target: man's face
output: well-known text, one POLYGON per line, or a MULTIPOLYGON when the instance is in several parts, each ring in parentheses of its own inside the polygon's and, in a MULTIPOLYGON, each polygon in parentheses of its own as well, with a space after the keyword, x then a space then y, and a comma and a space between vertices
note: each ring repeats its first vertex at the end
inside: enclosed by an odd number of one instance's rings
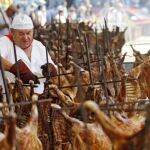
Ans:
POLYGON ((33 39, 33 29, 20 30, 12 29, 13 41, 14 39, 15 44, 19 46, 20 48, 25 49, 29 47, 32 43, 33 39))

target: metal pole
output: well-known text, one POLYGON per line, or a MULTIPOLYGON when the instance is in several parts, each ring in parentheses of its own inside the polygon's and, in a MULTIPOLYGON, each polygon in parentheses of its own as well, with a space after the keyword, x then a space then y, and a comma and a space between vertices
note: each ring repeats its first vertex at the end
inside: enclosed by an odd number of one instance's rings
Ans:
POLYGON ((48 66, 49 63, 48 58, 48 49, 46 47, 46 61, 48 69, 48 77, 50 80, 50 68, 48 66))
POLYGON ((79 29, 79 27, 77 27, 77 34, 79 38, 80 47, 82 56, 84 57, 82 57, 83 59, 83 63, 85 63, 84 52, 84 47, 82 45, 81 41, 81 37, 79 29))
POLYGON ((6 95, 6 101, 4 100, 5 103, 7 101, 8 104, 10 104, 10 96, 8 88, 5 77, 4 69, 2 61, 2 58, 0 54, 0 65, 2 76, 3 81, 6 95))
POLYGON ((94 85, 93 84, 93 80, 92 75, 90 62, 90 58, 88 46, 86 36, 84 34, 85 45, 86 49, 87 59, 88 66, 90 78, 90 84, 94 85))
POLYGON ((19 66, 19 64, 17 62, 17 58, 16 47, 14 41, 13 42, 13 47, 15 60, 17 73, 17 78, 20 79, 19 66))
POLYGON ((69 25, 69 20, 67 19, 66 31, 67 33, 67 41, 66 45, 67 43, 66 54, 66 66, 65 66, 67 70, 68 66, 67 63, 68 65, 68 60, 69 50, 68 45, 69 47, 69 37, 70 39, 69 30, 70 32, 69 25))
MULTIPOLYGON (((4 14, 1 7, 0 8, 0 12, 2 15, 3 19, 5 23, 6 25, 7 23, 7 22, 4 14)), ((7 27, 9 30, 10 32, 10 28, 8 23, 8 27, 7 27)))

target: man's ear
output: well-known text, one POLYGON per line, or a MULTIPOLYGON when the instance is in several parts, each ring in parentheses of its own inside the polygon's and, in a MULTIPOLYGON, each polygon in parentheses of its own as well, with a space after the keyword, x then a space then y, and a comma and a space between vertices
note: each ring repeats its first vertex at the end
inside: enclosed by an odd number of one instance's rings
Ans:
POLYGON ((12 30, 10 27, 10 35, 11 33, 13 40, 15 35, 14 32, 15 32, 13 28, 12 30))
POLYGON ((10 29, 10 33, 12 36, 14 40, 16 35, 15 29, 10 29))

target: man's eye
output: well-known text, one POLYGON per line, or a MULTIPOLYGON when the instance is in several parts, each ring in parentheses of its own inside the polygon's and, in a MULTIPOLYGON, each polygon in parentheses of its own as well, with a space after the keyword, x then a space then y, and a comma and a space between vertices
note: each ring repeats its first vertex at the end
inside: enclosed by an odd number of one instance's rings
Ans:
POLYGON ((25 34, 20 33, 19 36, 23 36, 25 34))

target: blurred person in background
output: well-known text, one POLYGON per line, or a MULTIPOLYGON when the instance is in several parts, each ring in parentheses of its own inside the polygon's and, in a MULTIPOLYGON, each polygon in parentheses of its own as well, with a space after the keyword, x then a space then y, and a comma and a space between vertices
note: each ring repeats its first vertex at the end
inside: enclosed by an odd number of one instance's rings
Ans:
POLYGON ((63 4, 64 0, 46 0, 46 5, 48 9, 50 9, 58 6, 59 5, 63 4))
POLYGON ((63 5, 62 3, 63 12, 64 10, 64 15, 67 19, 68 15, 68 4, 67 0, 64 0, 63 5))
POLYGON ((138 8, 140 7, 140 0, 132 0, 132 6, 138 8))
POLYGON ((49 8, 46 13, 46 16, 47 20, 46 18, 47 22, 48 23, 54 22, 53 21, 58 12, 57 9, 56 5, 55 7, 49 8))
POLYGON ((59 22, 59 18, 61 23, 66 23, 66 20, 68 16, 67 2, 68 1, 64 0, 63 4, 62 5, 58 5, 57 10, 58 10, 57 14, 54 19, 58 22, 59 22))
POLYGON ((38 5, 37 11, 35 13, 37 21, 37 25, 44 26, 46 23, 47 22, 46 9, 45 5, 40 5, 39 7, 38 5))
POLYGON ((32 12, 33 12, 37 9, 38 5, 34 2, 32 2, 28 4, 26 8, 24 13, 30 16, 32 12))
POLYGON ((16 6, 14 5, 10 5, 6 10, 5 12, 1 12, 0 15, 0 37, 4 35, 9 34, 10 30, 9 29, 10 25, 15 14, 18 13, 18 10, 16 6))
POLYGON ((44 84, 43 81, 39 81, 38 76, 42 77, 42 70, 43 68, 48 69, 47 65, 51 66, 50 75, 56 75, 57 73, 57 67, 56 67, 49 54, 48 56, 48 65, 47 63, 46 49, 44 45, 39 41, 33 39, 33 31, 34 27, 31 18, 27 15, 21 14, 17 14, 14 18, 11 25, 11 34, 0 38, 0 53, 2 58, 2 62, 4 67, 4 70, 8 71, 7 77, 8 77, 12 80, 13 80, 12 75, 13 75, 17 76, 18 74, 17 68, 18 69, 20 74, 20 78, 23 82, 24 83, 29 83, 30 80, 33 80, 35 84, 39 84, 37 88, 35 88, 35 92, 38 93, 42 93, 44 88, 44 84), (15 60, 15 55, 14 51, 16 51, 17 63, 15 60), (14 48, 15 46, 16 50, 14 48))
POLYGON ((85 13, 86 19, 85 21, 88 22, 89 25, 92 25, 96 23, 96 16, 93 11, 93 7, 92 4, 88 3, 86 6, 87 9, 85 13))
POLYGON ((36 15, 36 11, 38 7, 38 5, 34 2, 32 2, 28 4, 26 9, 25 9, 24 13, 31 17, 32 20, 35 27, 38 23, 37 16, 36 15))
POLYGON ((71 6, 68 10, 68 18, 70 22, 75 22, 77 18, 77 12, 75 7, 73 6, 71 6))
POLYGON ((86 19, 86 10, 87 10, 86 6, 84 6, 83 4, 79 6, 78 9, 78 13, 77 11, 78 15, 77 16, 77 20, 80 22, 84 22, 86 19))
POLYGON ((110 10, 111 5, 110 4, 107 0, 104 4, 104 5, 100 12, 102 17, 106 19, 107 19, 108 14, 110 10))
POLYGON ((132 0, 123 0, 123 4, 128 7, 131 7, 132 3, 132 0))
POLYGON ((64 6, 61 5, 59 6, 58 6, 57 10, 58 8, 58 13, 57 14, 54 18, 55 21, 58 22, 60 21, 62 23, 66 23, 66 20, 68 16, 67 17, 68 13, 67 12, 67 16, 64 10, 64 6))
POLYGON ((121 27, 120 28, 120 30, 124 30, 127 26, 128 16, 123 7, 124 7, 122 3, 118 1, 117 3, 117 0, 115 4, 114 2, 113 5, 109 8, 106 18, 106 20, 108 23, 109 28, 111 29, 115 26, 121 27))

